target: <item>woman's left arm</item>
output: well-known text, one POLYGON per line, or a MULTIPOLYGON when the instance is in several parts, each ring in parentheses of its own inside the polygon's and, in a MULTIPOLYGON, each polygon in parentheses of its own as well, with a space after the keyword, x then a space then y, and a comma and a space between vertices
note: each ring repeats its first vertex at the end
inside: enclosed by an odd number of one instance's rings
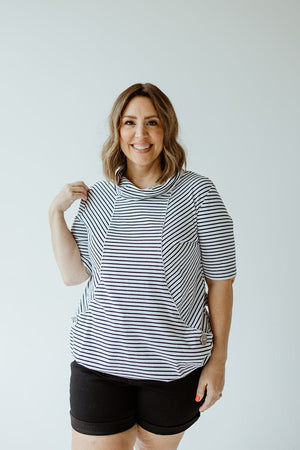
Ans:
POLYGON ((221 396, 225 382, 225 365, 227 358, 227 351, 229 335, 231 323, 233 299, 233 285, 234 278, 223 280, 213 280, 206 278, 208 289, 208 303, 211 325, 214 337, 214 343, 210 358, 204 367, 200 376, 196 394, 202 399, 206 391, 205 401, 199 410, 203 412, 213 405, 221 396))

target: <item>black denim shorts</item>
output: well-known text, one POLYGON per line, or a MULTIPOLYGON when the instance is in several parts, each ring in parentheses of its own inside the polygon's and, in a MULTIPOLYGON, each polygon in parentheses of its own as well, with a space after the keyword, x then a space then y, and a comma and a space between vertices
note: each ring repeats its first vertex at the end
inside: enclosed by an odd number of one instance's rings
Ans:
POLYGON ((197 421, 201 414, 199 408, 205 402, 206 392, 200 402, 196 402, 195 398, 200 375, 203 367, 198 368, 183 378, 168 382, 147 380, 135 380, 112 375, 89 369, 73 361, 71 365, 70 388, 70 415, 72 428, 81 433, 91 435, 107 435, 121 432, 132 427, 136 423, 146 430, 156 434, 165 435, 175 434, 184 431, 197 421))

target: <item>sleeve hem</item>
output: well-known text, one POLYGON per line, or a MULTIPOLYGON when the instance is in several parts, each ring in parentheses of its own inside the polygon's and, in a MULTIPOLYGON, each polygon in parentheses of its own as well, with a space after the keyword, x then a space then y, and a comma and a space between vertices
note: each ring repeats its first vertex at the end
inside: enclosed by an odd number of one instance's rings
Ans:
POLYGON ((236 278, 236 274, 234 274, 231 276, 221 277, 223 276, 219 277, 211 277, 207 275, 204 274, 204 277, 209 279, 212 280, 216 281, 221 280, 229 280, 233 278, 236 278))

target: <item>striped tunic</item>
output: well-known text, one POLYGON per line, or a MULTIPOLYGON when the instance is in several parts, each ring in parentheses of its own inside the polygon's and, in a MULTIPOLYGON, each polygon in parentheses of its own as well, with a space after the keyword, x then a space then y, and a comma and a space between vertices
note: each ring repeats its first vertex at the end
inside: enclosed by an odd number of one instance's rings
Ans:
POLYGON ((81 200, 71 231, 78 245, 83 264, 90 270, 91 274, 80 299, 70 332, 71 353, 77 362, 85 367, 105 373, 133 379, 145 380, 172 381, 185 376, 208 361, 213 345, 213 337, 208 308, 207 288, 204 277, 216 280, 233 278, 236 274, 236 261, 233 222, 214 184, 209 178, 188 170, 182 170, 161 184, 144 189, 137 187, 123 175, 119 186, 108 180, 99 181, 90 187, 88 201, 81 200))

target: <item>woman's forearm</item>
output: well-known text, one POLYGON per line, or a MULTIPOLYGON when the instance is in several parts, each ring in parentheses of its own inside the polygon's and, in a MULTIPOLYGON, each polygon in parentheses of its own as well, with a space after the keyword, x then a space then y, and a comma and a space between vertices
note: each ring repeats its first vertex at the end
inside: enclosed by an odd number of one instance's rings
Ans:
POLYGON ((50 207, 49 210, 49 222, 51 229, 51 236, 53 249, 56 261, 62 276, 63 280, 66 285, 74 285, 82 283, 89 278, 91 274, 86 267, 82 263, 78 246, 71 232, 68 228, 64 218, 64 213, 54 208, 50 207))
POLYGON ((210 359, 225 363, 227 359, 227 352, 228 344, 232 313, 233 299, 233 288, 232 286, 233 280, 214 280, 206 279, 208 286, 208 304, 211 322, 214 338, 214 344, 210 359))

